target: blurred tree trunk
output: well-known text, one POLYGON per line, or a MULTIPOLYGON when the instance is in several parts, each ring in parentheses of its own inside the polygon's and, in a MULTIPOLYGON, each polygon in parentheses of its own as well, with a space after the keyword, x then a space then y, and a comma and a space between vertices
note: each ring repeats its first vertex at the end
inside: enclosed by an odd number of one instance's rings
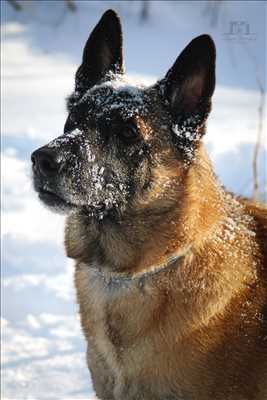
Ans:
POLYGON ((7 0, 10 5, 17 11, 21 11, 22 9, 22 8, 21 4, 17 3, 19 2, 15 0, 7 0))
POLYGON ((209 18, 210 18, 210 23, 212 27, 213 27, 217 26, 219 18, 220 10, 222 8, 224 0, 207 0, 206 3, 205 7, 203 11, 203 14, 209 18))
POLYGON ((143 0, 142 7, 141 11, 140 18, 142 21, 146 21, 147 20, 149 16, 150 2, 149 0, 143 0))
POLYGON ((76 5, 73 0, 65 0, 65 3, 68 8, 73 12, 75 12, 77 9, 76 5))

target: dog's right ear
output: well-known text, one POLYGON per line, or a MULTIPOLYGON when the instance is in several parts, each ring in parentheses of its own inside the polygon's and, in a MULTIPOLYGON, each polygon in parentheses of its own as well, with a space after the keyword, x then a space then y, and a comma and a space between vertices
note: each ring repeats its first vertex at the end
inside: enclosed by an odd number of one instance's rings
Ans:
POLYGON ((124 71, 123 65, 122 42, 122 32, 120 20, 117 14, 112 9, 105 12, 87 40, 83 53, 82 63, 78 69, 76 75, 76 84, 75 91, 81 94, 83 93, 102 79, 108 72, 119 73, 123 73, 124 71))
POLYGON ((216 55, 214 42, 209 35, 201 35, 190 42, 177 59, 172 67, 168 72, 163 82, 164 86, 164 94, 169 102, 174 121, 178 122, 183 119, 191 116, 198 115, 201 120, 205 119, 210 109, 211 98, 215 87, 215 61, 216 55))

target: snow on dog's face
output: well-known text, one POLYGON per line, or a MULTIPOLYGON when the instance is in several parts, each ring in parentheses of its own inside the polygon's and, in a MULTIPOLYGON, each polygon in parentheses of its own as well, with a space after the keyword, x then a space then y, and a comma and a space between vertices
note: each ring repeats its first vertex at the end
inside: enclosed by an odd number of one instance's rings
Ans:
POLYGON ((61 165, 60 171, 52 177, 48 177, 45 189, 54 192, 70 206, 82 207, 89 213, 103 217, 107 211, 115 209, 121 212, 135 191, 140 182, 145 181, 144 167, 143 162, 148 149, 140 130, 139 120, 148 112, 149 100, 144 90, 135 86, 130 86, 122 76, 116 75, 106 82, 94 86, 73 102, 69 98, 69 107, 70 111, 64 129, 64 134, 51 142, 46 147, 47 151, 52 150, 55 154, 61 165))
POLYGON ((205 35, 193 40, 181 54, 163 80, 148 88, 131 83, 124 74, 122 55, 122 38, 120 22, 114 11, 107 11, 89 37, 84 50, 82 63, 76 74, 75 90, 67 102, 69 114, 65 126, 63 134, 45 146, 35 151, 32 156, 34 179, 34 185, 42 201, 56 211, 83 210, 86 214, 102 219, 107 215, 120 215, 138 201, 157 201, 161 198, 166 202, 172 198, 176 201, 176 194, 169 191, 176 187, 173 183, 187 171, 193 159, 194 153, 204 131, 204 127, 210 106, 210 99, 214 89, 215 80, 214 75, 215 52, 212 40, 205 35))

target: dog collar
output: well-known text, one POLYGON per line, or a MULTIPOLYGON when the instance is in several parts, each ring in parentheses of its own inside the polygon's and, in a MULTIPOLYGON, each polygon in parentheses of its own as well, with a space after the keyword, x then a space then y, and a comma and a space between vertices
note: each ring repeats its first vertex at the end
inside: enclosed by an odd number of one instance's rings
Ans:
POLYGON ((137 272, 136 274, 130 276, 128 275, 123 275, 123 273, 109 272, 100 271, 99 269, 93 268, 96 274, 101 276, 103 280, 110 285, 114 285, 125 284, 138 281, 142 282, 146 278, 157 274, 163 271, 171 270, 177 268, 182 260, 190 253, 193 245, 189 245, 184 248, 171 254, 164 263, 154 265, 148 268, 144 271, 137 272))

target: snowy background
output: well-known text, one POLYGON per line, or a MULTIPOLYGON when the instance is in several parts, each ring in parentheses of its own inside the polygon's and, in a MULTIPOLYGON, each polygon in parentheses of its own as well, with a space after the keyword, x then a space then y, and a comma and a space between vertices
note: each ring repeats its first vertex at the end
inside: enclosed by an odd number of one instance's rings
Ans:
MULTIPOLYGON (((85 343, 81 332, 73 287, 73 264, 64 256, 63 241, 64 218, 50 213, 43 208, 32 189, 30 155, 33 150, 61 134, 66 115, 64 99, 72 90, 74 73, 81 59, 81 52, 89 33, 107 8, 114 8, 121 15, 124 31, 125 56, 128 73, 150 82, 164 76, 182 49, 194 36, 204 33, 211 33, 217 45, 217 85, 212 112, 205 141, 217 173, 224 185, 231 190, 247 196, 252 195, 252 160, 258 125, 259 90, 256 75, 265 87, 266 60, 266 2, 232 1, 223 1, 218 5, 211 1, 162 1, 150 2, 149 17, 145 22, 140 20, 141 2, 102 1, 76 1, 77 11, 71 12, 63 1, 20 1, 23 10, 15 11, 7 1, 1 1, 2 66, 1 70, 2 106, 2 254, 2 399, 37 399, 52 400, 93 399, 94 395, 85 361, 85 343)), ((266 156, 267 146, 264 138, 259 158, 260 180, 260 197, 266 200, 266 156)))

